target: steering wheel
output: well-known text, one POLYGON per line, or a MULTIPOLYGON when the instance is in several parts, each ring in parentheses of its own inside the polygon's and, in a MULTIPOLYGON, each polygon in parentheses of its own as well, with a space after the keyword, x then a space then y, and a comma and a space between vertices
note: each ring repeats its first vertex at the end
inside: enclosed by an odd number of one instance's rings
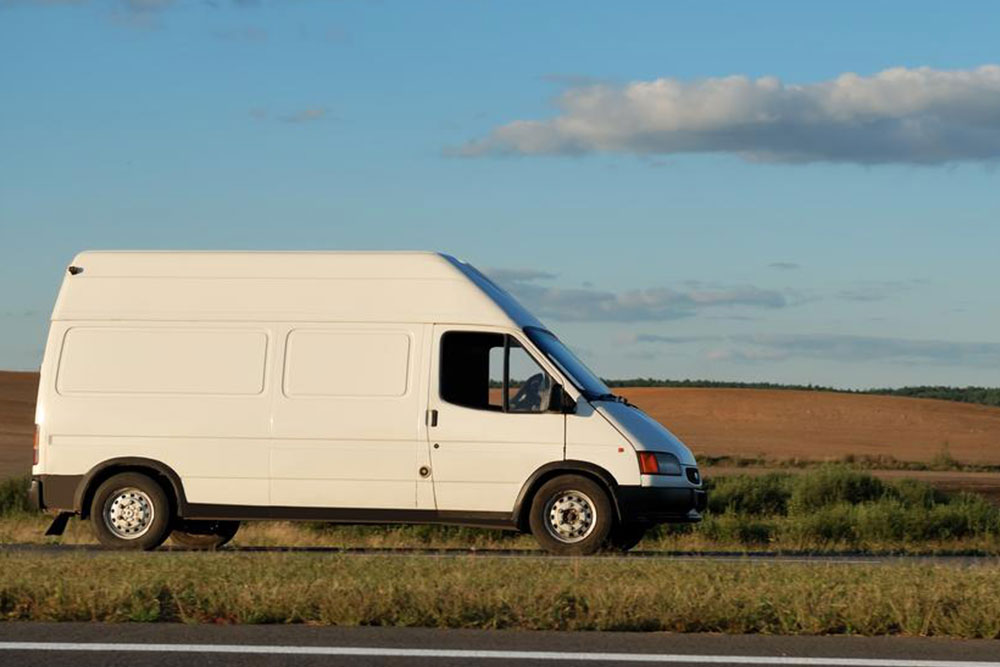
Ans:
POLYGON ((540 411, 542 400, 542 390, 545 384, 545 377, 544 373, 537 373, 529 378, 520 389, 516 395, 510 400, 510 407, 515 410, 524 412, 531 411, 540 411))

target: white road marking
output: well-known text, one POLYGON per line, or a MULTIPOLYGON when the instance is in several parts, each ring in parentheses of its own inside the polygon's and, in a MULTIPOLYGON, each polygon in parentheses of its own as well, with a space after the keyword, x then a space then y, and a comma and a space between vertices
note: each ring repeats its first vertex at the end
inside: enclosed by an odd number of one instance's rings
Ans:
POLYGON ((0 651, 46 651, 172 653, 251 654, 294 656, 336 656, 488 660, 492 659, 548 661, 714 664, 815 666, 846 667, 1000 667, 1000 662, 911 659, 887 659, 725 655, 616 653, 498 650, 424 649, 339 646, 283 646, 261 645, 89 643, 57 642, 0 642, 0 651))

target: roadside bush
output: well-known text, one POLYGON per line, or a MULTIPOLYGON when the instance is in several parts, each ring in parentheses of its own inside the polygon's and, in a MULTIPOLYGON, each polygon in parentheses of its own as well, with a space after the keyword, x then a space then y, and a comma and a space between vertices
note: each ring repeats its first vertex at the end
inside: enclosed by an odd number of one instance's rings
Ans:
POLYGON ((22 477, 10 478, 0 481, 0 516, 10 516, 30 513, 36 511, 29 505, 27 495, 31 477, 24 476, 22 477))
POLYGON ((862 504, 855 507, 852 513, 855 526, 855 534, 859 540, 876 543, 883 542, 902 542, 910 539, 913 523, 913 517, 926 514, 926 509, 920 507, 916 510, 907 508, 906 504, 898 499, 887 498, 876 502, 862 504))
POLYGON ((784 524, 785 533, 783 537, 790 538, 793 543, 820 544, 842 543, 855 544, 858 539, 856 520, 854 509, 850 504, 842 502, 837 504, 818 508, 808 514, 801 514, 792 518, 784 524))
POLYGON ((919 507, 929 509, 939 504, 945 504, 949 502, 949 496, 945 493, 936 489, 927 483, 912 479, 902 479, 891 482, 887 488, 887 495, 898 500, 906 507, 919 507))
POLYGON ((709 491, 709 511, 720 514, 726 512, 759 516, 764 515, 786 515, 788 502, 791 492, 791 476, 786 473, 772 473, 757 477, 741 475, 716 479, 709 491))
POLYGON ((880 480, 867 473, 855 471, 843 466, 832 465, 822 467, 796 477, 792 484, 792 491, 788 505, 790 514, 808 514, 825 508, 843 503, 854 504, 879 500, 886 494, 886 485, 880 480))
POLYGON ((981 497, 974 494, 962 493, 957 496, 948 504, 934 506, 927 512, 918 526, 911 526, 911 535, 916 539, 933 539, 942 540, 988 534, 996 534, 1000 528, 1000 510, 981 497))
POLYGON ((776 521, 763 519, 757 516, 730 513, 721 515, 708 514, 695 530, 709 540, 722 543, 737 543, 743 546, 758 546, 765 545, 771 542, 777 534, 778 526, 776 521))

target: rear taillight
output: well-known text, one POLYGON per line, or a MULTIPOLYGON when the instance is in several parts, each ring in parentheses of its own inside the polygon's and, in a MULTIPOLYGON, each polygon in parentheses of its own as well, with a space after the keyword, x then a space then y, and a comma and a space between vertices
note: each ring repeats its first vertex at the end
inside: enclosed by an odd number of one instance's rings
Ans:
POLYGON ((39 428, 36 423, 35 427, 33 445, 33 465, 38 465, 39 461, 39 428))

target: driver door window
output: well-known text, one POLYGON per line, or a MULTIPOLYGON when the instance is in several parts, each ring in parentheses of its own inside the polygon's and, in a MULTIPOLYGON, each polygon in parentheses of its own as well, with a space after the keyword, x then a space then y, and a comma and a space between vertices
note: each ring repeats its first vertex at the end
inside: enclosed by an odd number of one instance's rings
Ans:
POLYGON ((441 340, 440 387, 442 399, 453 404, 471 408, 517 413, 539 413, 548 411, 554 381, 526 351, 516 338, 498 333, 453 331, 445 333, 441 340))
POLYGON ((534 413, 547 411, 553 383, 551 378, 514 338, 508 336, 508 349, 507 396, 506 407, 508 412, 523 412, 534 413))

